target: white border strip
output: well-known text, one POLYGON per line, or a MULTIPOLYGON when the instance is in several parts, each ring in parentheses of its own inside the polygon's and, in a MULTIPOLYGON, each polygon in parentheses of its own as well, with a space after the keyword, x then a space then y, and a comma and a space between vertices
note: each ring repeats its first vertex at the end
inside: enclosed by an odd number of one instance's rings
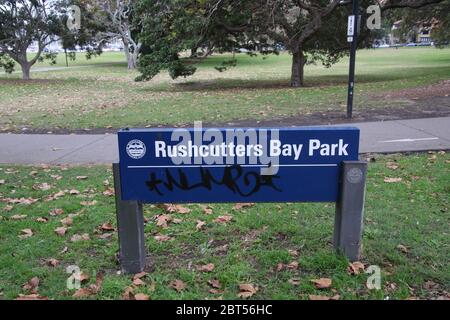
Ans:
MULTIPOLYGON (((126 168, 131 169, 136 169, 157 168, 197 168, 201 167, 206 168, 224 168, 233 166, 235 165, 174 165, 170 166, 129 166, 126 168)), ((273 165, 273 167, 336 167, 339 165, 335 164, 293 164, 289 165, 273 165)), ((241 167, 248 167, 265 168, 269 168, 269 166, 267 165, 238 165, 241 167)))

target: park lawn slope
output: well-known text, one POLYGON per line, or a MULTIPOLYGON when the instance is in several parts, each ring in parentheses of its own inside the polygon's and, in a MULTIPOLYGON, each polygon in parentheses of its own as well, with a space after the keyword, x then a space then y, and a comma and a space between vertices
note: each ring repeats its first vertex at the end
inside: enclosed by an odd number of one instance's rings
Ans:
MULTIPOLYGON (((191 125, 195 121, 224 124, 233 121, 265 121, 317 114, 345 114, 347 93, 348 65, 346 58, 329 69, 319 65, 306 65, 306 88, 292 88, 288 87, 292 57, 287 52, 278 56, 252 57, 245 54, 237 54, 238 65, 224 72, 218 72, 214 68, 231 55, 215 55, 197 63, 198 71, 193 77, 171 80, 165 71, 149 82, 138 83, 133 80, 139 73, 127 71, 125 64, 119 62, 123 57, 122 53, 104 53, 97 59, 86 61, 81 55, 72 67, 65 69, 62 57, 58 59, 57 70, 33 73, 31 82, 19 81, 19 74, 0 76, 0 131, 26 132, 32 130, 63 132, 88 129, 103 129, 165 125, 191 125)), ((438 84, 450 79, 450 49, 420 48, 408 48, 390 49, 362 50, 358 52, 355 100, 355 116, 369 110, 389 110, 388 115, 393 108, 411 110, 421 97, 421 93, 404 96, 398 94, 402 90, 418 88, 425 92, 432 92, 427 86, 438 84)), ((420 109, 431 110, 436 107, 436 101, 422 103, 420 109)), ((36 69, 49 68, 44 64, 39 64, 36 69)))
POLYGON ((77 265, 89 278, 81 284, 86 290, 99 279, 96 286, 82 292, 81 299, 121 299, 128 287, 133 287, 134 294, 143 293, 154 299, 238 299, 240 284, 251 284, 256 290, 250 299, 308 299, 317 296, 345 299, 438 299, 449 298, 450 270, 449 230, 450 156, 444 152, 425 154, 371 156, 368 179, 362 263, 367 267, 374 265, 381 267, 381 290, 369 290, 366 286, 367 275, 362 272, 357 275, 349 275, 346 258, 333 254, 332 242, 334 204, 261 204, 240 208, 230 205, 186 205, 171 213, 161 207, 145 206, 146 228, 146 243, 151 254, 152 270, 133 285, 132 276, 120 274, 116 256, 118 250, 115 217, 111 169, 103 166, 87 167, 33 167, 1 166, 0 172, 0 299, 13 299, 34 291, 40 296, 52 299, 73 299, 74 291, 66 288, 67 266, 77 265), (333 281, 329 288, 318 290, 311 280, 329 277, 333 281), (22 286, 35 276, 39 279, 39 287, 32 289, 22 286), (65 225, 68 229, 64 235, 58 235, 54 230, 65 225))

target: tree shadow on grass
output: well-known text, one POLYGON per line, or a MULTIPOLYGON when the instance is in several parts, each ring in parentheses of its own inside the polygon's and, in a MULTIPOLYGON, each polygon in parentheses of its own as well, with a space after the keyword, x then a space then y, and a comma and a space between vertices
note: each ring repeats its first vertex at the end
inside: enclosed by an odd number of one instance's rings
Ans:
POLYGON ((60 83, 65 81, 67 79, 34 79, 24 80, 20 78, 12 78, 0 77, 0 85, 6 85, 21 86, 34 85, 38 85, 45 84, 43 85, 50 84, 60 84, 60 83))
MULTIPOLYGON (((287 76, 286 78, 270 79, 241 79, 237 78, 231 79, 220 78, 208 80, 178 82, 167 85, 157 85, 140 89, 142 91, 165 92, 203 92, 224 91, 247 90, 262 90, 285 89, 291 89, 290 80, 287 76)), ((404 80, 410 81, 415 79, 419 80, 425 76, 441 74, 450 74, 450 67, 446 68, 438 67, 414 67, 395 72, 359 73, 356 77, 356 82, 360 84, 368 84, 404 80)), ((348 74, 332 74, 328 75, 310 76, 306 75, 304 88, 318 88, 338 86, 345 86, 348 82, 348 74)))

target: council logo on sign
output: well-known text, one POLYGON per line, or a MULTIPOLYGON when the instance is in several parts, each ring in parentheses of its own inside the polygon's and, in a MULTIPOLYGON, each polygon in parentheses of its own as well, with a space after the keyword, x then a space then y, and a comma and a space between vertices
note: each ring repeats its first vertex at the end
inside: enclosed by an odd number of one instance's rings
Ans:
POLYGON ((132 140, 127 144, 126 149, 127 153, 131 158, 135 159, 139 159, 143 158, 146 152, 146 147, 144 143, 142 141, 138 140, 132 140))

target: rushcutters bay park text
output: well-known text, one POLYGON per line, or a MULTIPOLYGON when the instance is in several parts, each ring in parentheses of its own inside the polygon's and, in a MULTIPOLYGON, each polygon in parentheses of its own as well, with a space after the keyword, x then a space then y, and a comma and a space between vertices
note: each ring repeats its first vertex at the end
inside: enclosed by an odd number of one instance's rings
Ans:
POLYGON ((263 175, 275 174, 280 162, 280 157, 290 158, 297 161, 304 157, 348 156, 349 144, 343 139, 336 139, 335 143, 324 143, 319 139, 310 139, 306 143, 283 143, 279 138, 280 134, 279 129, 228 129, 224 130, 211 128, 203 131, 200 123, 196 123, 193 131, 182 129, 176 129, 171 134, 171 141, 155 140, 152 150, 147 150, 147 146, 137 139, 128 144, 128 152, 131 158, 141 158, 148 151, 153 152, 154 158, 169 158, 174 165, 254 165, 271 166, 272 170, 261 170, 263 175))

